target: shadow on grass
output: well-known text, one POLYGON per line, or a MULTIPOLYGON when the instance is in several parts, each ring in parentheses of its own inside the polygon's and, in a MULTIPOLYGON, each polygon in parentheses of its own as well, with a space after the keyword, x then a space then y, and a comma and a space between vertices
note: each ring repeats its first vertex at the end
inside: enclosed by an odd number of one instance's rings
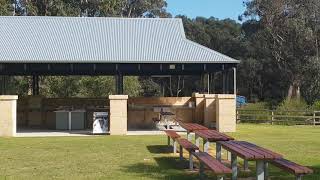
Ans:
POLYGON ((184 160, 185 161, 180 161, 178 157, 157 157, 153 159, 157 162, 155 163, 157 164, 145 162, 147 163, 139 163, 123 167, 123 172, 134 174, 138 177, 143 178, 162 179, 184 180, 189 180, 199 179, 198 174, 197 172, 192 172, 188 171, 187 166, 188 162, 184 160))
POLYGON ((169 154, 173 152, 173 148, 172 146, 164 145, 149 145, 151 146, 147 146, 147 148, 150 153, 157 154, 169 154))

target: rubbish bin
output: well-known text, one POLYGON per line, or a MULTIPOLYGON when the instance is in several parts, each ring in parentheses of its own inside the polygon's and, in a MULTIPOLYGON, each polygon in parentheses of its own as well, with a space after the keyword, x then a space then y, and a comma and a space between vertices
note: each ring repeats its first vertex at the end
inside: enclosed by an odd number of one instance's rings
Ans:
POLYGON ((96 134, 104 134, 108 133, 109 129, 109 125, 108 112, 94 112, 93 115, 93 132, 91 133, 96 134))

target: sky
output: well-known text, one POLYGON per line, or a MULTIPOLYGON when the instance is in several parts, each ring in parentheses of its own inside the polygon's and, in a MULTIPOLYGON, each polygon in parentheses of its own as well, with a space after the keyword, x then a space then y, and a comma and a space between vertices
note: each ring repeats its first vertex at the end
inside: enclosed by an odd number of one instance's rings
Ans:
POLYGON ((169 12, 174 16, 181 14, 181 15, 185 15, 191 18, 198 17, 196 16, 208 17, 212 16, 221 19, 229 18, 231 19, 238 20, 238 16, 242 14, 244 12, 245 8, 243 5, 243 0, 166 0, 168 5, 167 10, 169 12))

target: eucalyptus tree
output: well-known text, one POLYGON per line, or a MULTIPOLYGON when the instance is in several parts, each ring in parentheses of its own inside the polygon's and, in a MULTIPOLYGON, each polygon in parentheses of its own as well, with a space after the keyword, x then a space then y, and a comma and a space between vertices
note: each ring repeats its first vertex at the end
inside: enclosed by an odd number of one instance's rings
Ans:
POLYGON ((294 0, 253 0, 253 1, 246 1, 247 9, 244 14, 244 17, 258 20, 260 27, 258 39, 263 42, 262 46, 270 51, 270 56, 272 61, 284 76, 283 81, 288 81, 289 84, 287 96, 289 99, 293 97, 300 97, 300 88, 308 70, 308 63, 313 60, 318 48, 315 40, 318 38, 314 31, 314 29, 311 25, 310 10, 316 8, 316 10, 313 10, 315 17, 319 9, 319 1, 311 0, 298 1, 294 0))

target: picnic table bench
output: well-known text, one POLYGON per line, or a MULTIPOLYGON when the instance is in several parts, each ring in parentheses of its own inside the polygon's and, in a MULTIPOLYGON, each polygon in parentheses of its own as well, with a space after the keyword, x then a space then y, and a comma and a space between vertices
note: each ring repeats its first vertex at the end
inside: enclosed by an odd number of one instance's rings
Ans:
POLYGON ((173 143, 173 153, 176 154, 177 147, 176 144, 176 139, 180 138, 180 135, 175 132, 176 131, 168 130, 163 131, 165 132, 168 138, 168 146, 170 146, 170 139, 172 139, 173 143))
POLYGON ((187 123, 183 122, 180 120, 178 120, 179 125, 183 128, 186 129, 187 133, 187 138, 190 142, 191 140, 191 133, 197 130, 208 130, 208 128, 199 124, 195 123, 187 123))
MULTIPOLYGON (((199 141, 201 137, 203 140, 203 151, 207 153, 210 145, 210 142, 224 141, 228 141, 233 140, 235 139, 223 133, 221 133, 215 130, 210 130, 206 129, 208 130, 198 130, 194 131, 195 133, 196 146, 200 147, 199 146, 199 141)), ((221 145, 218 143, 216 143, 216 159, 220 161, 221 161, 221 145)))
POLYGON ((300 165, 285 159, 281 158, 282 159, 276 159, 270 162, 272 164, 277 167, 290 173, 295 175, 296 176, 296 180, 302 180, 302 177, 307 174, 312 174, 313 172, 313 170, 304 166, 300 165))
POLYGON ((219 180, 223 180, 223 179, 226 174, 230 174, 232 173, 231 169, 227 167, 223 164, 217 160, 212 157, 212 156, 205 152, 193 152, 192 154, 199 160, 200 164, 199 172, 200 176, 200 180, 204 178, 204 166, 206 166, 217 175, 217 179, 219 180))
POLYGON ((180 146, 179 152, 180 158, 181 161, 183 158, 183 149, 186 149, 189 153, 189 169, 192 170, 193 170, 193 161, 192 152, 198 151, 199 149, 198 147, 191 142, 186 139, 182 138, 178 138, 177 141, 177 142, 180 146))
POLYGON ((218 141, 217 144, 219 144, 226 150, 231 152, 231 156, 232 176, 232 180, 236 180, 237 178, 237 156, 246 160, 256 161, 256 179, 258 180, 262 180, 266 179, 268 175, 267 171, 268 167, 268 162, 277 159, 282 158, 282 155, 276 153, 248 142, 242 141, 218 141))

